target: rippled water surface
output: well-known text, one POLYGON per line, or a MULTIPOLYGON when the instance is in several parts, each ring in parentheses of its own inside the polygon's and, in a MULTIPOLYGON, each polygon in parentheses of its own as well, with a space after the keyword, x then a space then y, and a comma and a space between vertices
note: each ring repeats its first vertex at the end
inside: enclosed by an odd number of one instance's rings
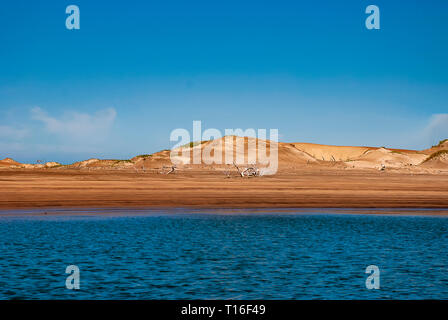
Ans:
POLYGON ((252 213, 248 214, 165 212, 145 214, 137 213, 125 215, 72 215, 23 216, 16 214, 0 216, 0 299, 251 299, 448 299, 448 218, 439 217, 327 214, 323 209, 322 214, 292 213, 252 213), (78 291, 65 289, 66 266, 73 264, 80 268, 81 287, 78 291), (367 290, 365 284, 367 276, 365 270, 368 265, 377 265, 380 269, 380 290, 367 290))

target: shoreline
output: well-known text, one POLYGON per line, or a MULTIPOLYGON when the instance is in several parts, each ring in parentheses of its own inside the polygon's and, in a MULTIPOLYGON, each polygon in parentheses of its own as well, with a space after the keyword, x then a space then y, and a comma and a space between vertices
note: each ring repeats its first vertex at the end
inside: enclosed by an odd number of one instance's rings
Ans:
POLYGON ((59 216, 68 217, 94 216, 111 217, 161 216, 166 215, 225 215, 229 216, 290 215, 368 215, 393 216, 448 217, 448 209, 396 208, 249 208, 245 209, 225 208, 142 208, 110 208, 105 207, 101 208, 39 208, 17 209, 0 209, 0 218, 11 217, 55 217, 59 216))

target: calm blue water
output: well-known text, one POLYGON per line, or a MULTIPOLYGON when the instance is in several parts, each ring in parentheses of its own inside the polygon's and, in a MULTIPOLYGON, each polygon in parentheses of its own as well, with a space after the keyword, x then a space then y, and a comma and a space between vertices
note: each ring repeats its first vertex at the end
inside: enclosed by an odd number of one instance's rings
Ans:
POLYGON ((0 299, 250 299, 448 299, 448 218, 438 217, 272 213, 230 214, 221 213, 205 214, 172 212, 110 216, 28 216, 6 215, 0 216, 0 299), (77 265, 81 273, 81 289, 77 291, 65 289, 65 267, 72 264, 77 265), (365 284, 367 266, 373 264, 380 268, 380 290, 367 290, 365 284))

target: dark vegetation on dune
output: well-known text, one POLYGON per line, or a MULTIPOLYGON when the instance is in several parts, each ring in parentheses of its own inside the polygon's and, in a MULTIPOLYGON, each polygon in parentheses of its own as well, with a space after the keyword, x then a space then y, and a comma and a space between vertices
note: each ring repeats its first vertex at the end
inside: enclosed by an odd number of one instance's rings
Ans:
POLYGON ((436 145, 432 147, 441 147, 444 143, 448 142, 448 139, 444 139, 440 141, 438 141, 440 142, 436 145))
POLYGON ((433 159, 437 159, 446 154, 447 156, 448 154, 448 150, 439 150, 439 151, 432 153, 425 161, 424 159, 424 163, 433 159))

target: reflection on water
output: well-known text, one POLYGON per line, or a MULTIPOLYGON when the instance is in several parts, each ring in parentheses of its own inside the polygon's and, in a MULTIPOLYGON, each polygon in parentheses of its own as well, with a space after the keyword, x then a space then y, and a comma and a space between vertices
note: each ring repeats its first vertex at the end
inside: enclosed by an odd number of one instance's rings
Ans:
POLYGON ((226 214, 222 212, 212 214, 188 213, 177 211, 146 214, 139 212, 126 215, 53 215, 23 216, 17 219, 17 214, 4 214, 0 216, 0 299, 251 299, 448 299, 448 218, 441 217, 313 214, 287 212, 277 213, 226 214), (81 269, 81 290, 75 291, 65 289, 65 268, 73 263, 81 269), (367 290, 365 268, 372 264, 380 267, 381 290, 367 290))

